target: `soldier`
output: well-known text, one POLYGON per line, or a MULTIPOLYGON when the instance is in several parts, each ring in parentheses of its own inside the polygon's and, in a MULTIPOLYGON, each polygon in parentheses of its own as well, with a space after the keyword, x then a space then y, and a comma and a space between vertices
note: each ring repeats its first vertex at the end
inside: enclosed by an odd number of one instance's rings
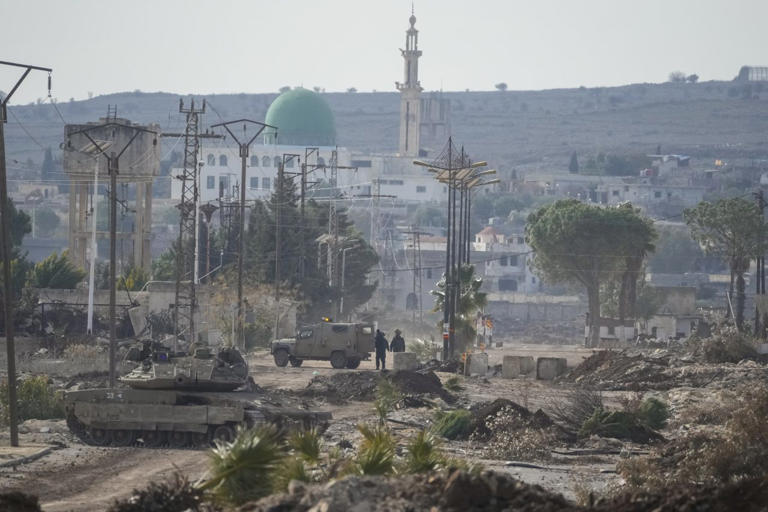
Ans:
POLYGON ((375 339, 376 361, 376 368, 378 371, 381 361, 381 370, 385 370, 386 353, 389 348, 389 344, 384 335, 379 329, 377 329, 375 339))
POLYGON ((399 329, 395 329, 395 335, 391 341, 390 348, 391 352, 405 352, 406 348, 404 339, 401 335, 401 331, 399 329))

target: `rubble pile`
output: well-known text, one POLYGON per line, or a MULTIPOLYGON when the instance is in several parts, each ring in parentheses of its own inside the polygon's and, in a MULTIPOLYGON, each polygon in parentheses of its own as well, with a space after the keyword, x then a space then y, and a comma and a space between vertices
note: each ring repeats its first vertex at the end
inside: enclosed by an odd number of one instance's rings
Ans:
POLYGON ((292 482, 287 493, 270 496, 240 508, 241 512, 302 512, 310 510, 321 510, 332 511, 355 510, 399 512, 435 509, 446 512, 513 510, 523 512, 578 511, 583 509, 569 503, 561 496, 550 493, 538 486, 526 484, 504 474, 490 472, 474 475, 458 470, 448 473, 409 475, 401 478, 351 476, 325 485, 306 486, 297 482, 292 482))
POLYGON ((690 358, 684 358, 672 353, 659 351, 649 355, 624 351, 619 352, 606 350, 595 353, 563 377, 561 381, 571 382, 604 390, 667 390, 679 387, 701 387, 724 388, 750 381, 765 381, 768 377, 768 366, 750 360, 743 360, 738 363, 727 363, 715 364, 699 363, 690 358))
POLYGON ((489 403, 481 404, 473 410, 473 420, 469 430, 469 439, 478 444, 478 449, 482 450, 486 456, 498 459, 538 460, 549 460, 552 444, 572 438, 559 427, 540 409, 533 413, 526 408, 507 399, 498 399, 489 403))
POLYGON ((335 373, 332 377, 320 376, 315 376, 300 395, 326 399, 329 403, 343 403, 350 400, 363 401, 373 401, 376 397, 376 391, 380 379, 384 378, 389 379, 405 396, 420 396, 427 395, 437 398, 441 398, 447 402, 451 403, 455 401, 455 397, 443 388, 441 381, 432 371, 425 372, 401 371, 385 374, 369 371, 335 373))

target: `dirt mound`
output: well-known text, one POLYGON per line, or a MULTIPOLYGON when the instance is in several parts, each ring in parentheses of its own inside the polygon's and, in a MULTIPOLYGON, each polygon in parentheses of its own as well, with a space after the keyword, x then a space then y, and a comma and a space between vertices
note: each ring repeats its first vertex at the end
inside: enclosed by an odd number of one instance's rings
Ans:
POLYGON ((490 472, 479 475, 473 475, 457 470, 450 474, 409 475, 399 478, 351 476, 324 486, 320 485, 306 486, 293 482, 286 494, 274 495, 244 506, 240 510, 244 512, 303 512, 311 509, 332 511, 355 510, 399 512, 418 510, 439 510, 444 512, 513 510, 523 512, 574 511, 585 510, 567 502, 562 496, 550 493, 538 486, 526 484, 504 474, 490 472))
POLYGON ((37 497, 35 496, 16 491, 6 492, 0 493, 0 511, 21 512, 40 512, 41 510, 37 497))
POLYGON ((388 379, 406 396, 416 396, 427 395, 443 399, 447 402, 455 402, 455 397, 442 387, 440 379, 431 371, 425 372, 401 371, 382 374, 378 372, 368 371, 361 371, 357 372, 339 372, 330 377, 324 376, 315 376, 301 393, 303 396, 322 397, 332 403, 342 403, 349 400, 366 401, 373 401, 376 397, 376 391, 379 381, 384 378, 388 379))
POLYGON ((729 512, 735 510, 742 512, 752 512, 765 511, 768 503, 768 478, 751 478, 719 486, 696 487, 682 486, 655 493, 648 493, 626 494, 608 502, 598 504, 594 509, 603 512, 640 512, 657 511, 661 512, 688 511, 729 512))
POLYGON ((535 412, 507 399, 497 399, 492 402, 482 404, 472 409, 473 419, 469 429, 469 439, 478 444, 478 449, 482 451, 486 456, 497 459, 536 460, 549 460, 553 444, 568 440, 573 440, 573 436, 558 426, 540 409, 535 412))
POLYGON ((765 381, 768 377, 768 367, 754 361, 745 360, 735 364, 731 363, 715 364, 698 363, 691 359, 686 359, 667 352, 660 352, 648 355, 637 353, 606 351, 600 351, 595 353, 559 380, 605 390, 667 390, 679 387, 710 387, 717 388, 730 387, 746 381, 765 381))
POLYGON ((71 377, 63 383, 62 388, 68 390, 75 390, 92 389, 109 387, 109 371, 91 371, 87 372, 79 373, 71 377))

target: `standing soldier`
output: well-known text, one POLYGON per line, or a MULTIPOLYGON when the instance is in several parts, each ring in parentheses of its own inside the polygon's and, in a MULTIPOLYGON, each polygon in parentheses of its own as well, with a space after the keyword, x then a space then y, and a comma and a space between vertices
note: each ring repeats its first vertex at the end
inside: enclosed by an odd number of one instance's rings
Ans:
POLYGON ((401 335, 401 331, 399 329, 395 329, 395 335, 391 341, 390 348, 391 352, 405 352, 406 348, 404 339, 401 335))
POLYGON ((385 370, 386 353, 389 349, 389 344, 384 335, 378 328, 375 337, 376 363, 376 369, 378 370, 381 361, 381 370, 385 370))

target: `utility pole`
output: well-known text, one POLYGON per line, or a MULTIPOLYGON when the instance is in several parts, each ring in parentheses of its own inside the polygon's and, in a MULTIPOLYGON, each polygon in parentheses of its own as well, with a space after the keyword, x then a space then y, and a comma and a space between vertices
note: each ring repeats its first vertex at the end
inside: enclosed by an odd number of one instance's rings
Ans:
POLYGON ((214 212, 219 208, 212 203, 207 203, 200 206, 200 211, 205 215, 206 235, 206 251, 205 272, 205 276, 208 276, 210 272, 210 246, 211 236, 210 236, 212 216, 214 212))
POLYGON ((14 93, 32 70, 36 70, 48 72, 48 92, 50 97, 52 69, 24 64, 0 61, 0 65, 22 68, 24 71, 11 90, 5 97, 0 97, 0 218, 0 238, 2 243, 3 259, 3 277, 4 317, 7 359, 8 387, 8 402, 10 429, 10 446, 18 446, 17 403, 14 330, 13 325, 13 288, 11 278, 11 255, 12 245, 10 237, 9 220, 9 204, 7 185, 7 177, 4 132, 4 126, 7 121, 7 105, 14 93))
POLYGON ((415 322, 416 318, 416 312, 418 309, 419 317, 419 321, 423 323, 423 318, 422 295, 423 291, 422 286, 422 264, 420 240, 420 235, 429 235, 429 233, 419 231, 416 227, 411 226, 410 230, 403 233, 411 236, 412 260, 411 258, 412 276, 412 293, 416 300, 412 310, 412 321, 415 322))
POLYGON ((276 127, 248 119, 241 119, 212 125, 210 128, 223 127, 238 145, 241 159, 240 202, 239 208, 240 214, 239 228, 238 255, 237 318, 237 329, 236 340, 233 340, 233 346, 240 346, 245 352, 244 327, 243 292, 243 261, 245 248, 244 243, 246 171, 247 161, 250 146, 267 126, 277 131, 276 127), (240 122, 243 126, 243 140, 241 141, 229 127, 240 122), (255 134, 248 138, 247 125, 255 125, 257 129, 255 134))
POLYGON ((71 147, 71 136, 81 134, 87 138, 99 153, 107 159, 107 168, 110 179, 110 255, 109 278, 110 283, 109 304, 110 339, 109 352, 109 384, 111 389, 115 386, 116 374, 115 362, 116 352, 116 247, 117 197, 117 175, 119 171, 119 159, 141 133, 148 133, 154 135, 153 146, 157 146, 157 132, 138 126, 125 125, 113 121, 98 125, 90 126, 81 130, 68 133, 67 147, 71 147), (119 152, 112 151, 107 154, 104 142, 97 142, 90 134, 93 130, 103 131, 110 127, 118 127, 134 132, 129 140, 119 152))
POLYGON ((181 317, 183 309, 188 309, 187 323, 189 343, 196 343, 194 316, 197 302, 194 264, 197 238, 198 171, 200 118, 205 112, 206 104, 204 99, 201 108, 196 108, 193 98, 189 107, 185 108, 183 99, 179 99, 179 112, 186 115, 186 126, 184 134, 185 149, 182 174, 176 178, 181 181, 181 195, 178 207, 180 212, 179 231, 177 242, 176 265, 176 280, 174 310, 174 347, 176 351, 181 330, 181 317))

